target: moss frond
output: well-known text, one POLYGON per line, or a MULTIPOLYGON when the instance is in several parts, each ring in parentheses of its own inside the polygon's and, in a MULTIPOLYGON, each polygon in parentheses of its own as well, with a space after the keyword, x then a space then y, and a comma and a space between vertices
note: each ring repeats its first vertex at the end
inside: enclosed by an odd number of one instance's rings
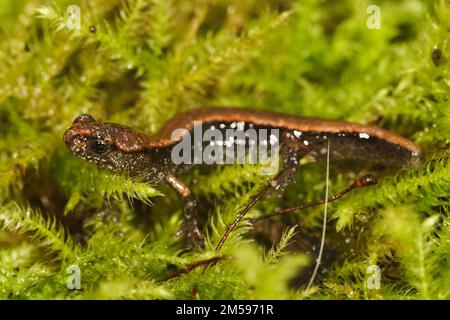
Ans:
POLYGON ((139 180, 129 178, 124 175, 115 175, 105 171, 71 158, 67 158, 67 155, 60 155, 54 158, 53 164, 55 168, 54 172, 58 172, 58 177, 53 178, 70 197, 65 209, 66 213, 72 210, 81 201, 89 203, 94 207, 100 207, 104 199, 110 200, 115 199, 121 201, 127 200, 131 201, 134 199, 150 204, 151 197, 162 196, 160 192, 147 183, 139 180))
MULTIPOLYGON (((449 95, 450 49, 449 41, 450 7, 447 1, 398 0, 378 2, 382 16, 380 29, 367 28, 369 0, 325 1, 272 0, 262 1, 209 0, 193 2, 189 0, 57 0, 1 0, 0 5, 0 235, 0 299, 216 299, 450 299, 449 159, 450 113, 449 95), (219 254, 213 250, 235 215, 273 178, 261 174, 261 167, 251 165, 193 169, 182 177, 197 198, 201 227, 207 236, 206 247, 188 251, 183 238, 174 236, 183 221, 183 206, 170 189, 101 170, 74 157, 65 147, 61 137, 77 115, 88 112, 99 120, 118 122, 152 134, 177 112, 212 105, 236 106, 277 111, 298 116, 308 116, 377 125, 416 141, 424 151, 426 162, 420 169, 404 169, 381 176, 377 185, 354 191, 328 206, 333 218, 329 223, 322 264, 313 287, 305 291, 305 280, 314 260, 321 229, 322 207, 316 207, 253 225, 246 219, 233 231, 219 254), (67 289, 68 268, 76 265, 81 272, 81 290, 67 289), (375 266, 381 271, 381 288, 369 288, 367 283, 375 266), (80 28, 68 24, 70 5, 80 8, 80 28), (215 258, 216 264, 201 264, 215 258)), ((247 218, 323 198, 325 182, 325 164, 303 160, 296 180, 281 194, 267 196, 249 212, 247 218)), ((365 164, 334 163, 330 164, 330 192, 338 192, 367 170, 365 164)))
POLYGON ((450 184, 450 177, 448 173, 448 153, 444 152, 443 154, 439 154, 432 160, 421 168, 418 173, 411 171, 404 172, 392 178, 386 178, 379 184, 375 186, 350 195, 338 203, 334 211, 334 218, 338 218, 337 225, 337 229, 340 230, 352 224, 355 213, 364 212, 370 212, 371 208, 374 208, 382 204, 407 203, 416 203, 419 209, 426 210, 435 205, 442 202, 442 197, 445 196, 450 184))
POLYGON ((30 208, 25 209, 14 203, 10 203, 0 208, 0 220, 2 223, 2 228, 5 228, 14 232, 23 233, 27 233, 33 238, 38 240, 39 244, 52 251, 58 252, 59 256, 64 259, 73 258, 76 251, 76 246, 68 236, 62 226, 52 217, 44 218, 41 213, 30 208))
MULTIPOLYGON (((401 264, 409 283, 418 291, 418 294, 421 299, 434 299, 438 297, 439 289, 442 289, 440 281, 437 282, 433 281, 435 272, 439 269, 434 251, 436 247, 436 243, 433 234, 440 219, 439 215, 434 215, 422 220, 411 208, 400 207, 384 210, 380 228, 382 233, 387 235, 389 239, 393 242, 392 248, 395 249, 401 264)), ((439 295, 447 296, 450 291, 446 287, 439 295)), ((443 248, 448 247, 448 244, 443 244, 443 248)))

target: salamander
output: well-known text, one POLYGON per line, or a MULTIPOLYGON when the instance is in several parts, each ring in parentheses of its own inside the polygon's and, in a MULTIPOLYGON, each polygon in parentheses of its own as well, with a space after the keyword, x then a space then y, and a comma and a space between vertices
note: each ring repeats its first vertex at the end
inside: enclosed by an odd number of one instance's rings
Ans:
MULTIPOLYGON (((380 164, 384 166, 398 168, 408 166, 419 166, 423 160, 423 153, 418 145, 412 141, 397 134, 375 126, 358 124, 341 121, 300 117, 274 112, 240 108, 222 107, 209 107, 182 112, 171 119, 154 135, 148 135, 123 125, 113 123, 96 121, 92 116, 84 114, 77 117, 70 128, 64 134, 64 141, 71 152, 84 160, 117 173, 126 172, 132 176, 138 176, 154 183, 164 182, 174 189, 184 201, 184 221, 181 231, 185 233, 191 244, 201 243, 203 236, 197 224, 196 202, 191 189, 179 179, 182 168, 200 163, 194 159, 189 164, 174 162, 174 148, 178 148, 187 136, 195 133, 196 128, 204 132, 209 130, 216 139, 201 139, 199 149, 211 146, 236 147, 240 143, 245 145, 248 153, 251 144, 247 137, 240 139, 233 137, 228 140, 217 140, 217 136, 225 136, 230 129, 256 133, 256 144, 272 145, 272 134, 260 138, 261 132, 271 132, 276 129, 277 135, 274 139, 279 145, 278 152, 283 163, 283 168, 268 185, 267 189, 284 185, 292 180, 300 159, 308 154, 319 160, 325 159, 329 144, 330 160, 353 160, 380 164)), ((252 206, 268 190, 265 190, 248 205, 252 206)), ((193 150, 199 142, 192 138, 189 142, 193 150)), ((228 234, 240 220, 229 226, 228 234)), ((217 249, 223 245, 222 240, 217 249)))

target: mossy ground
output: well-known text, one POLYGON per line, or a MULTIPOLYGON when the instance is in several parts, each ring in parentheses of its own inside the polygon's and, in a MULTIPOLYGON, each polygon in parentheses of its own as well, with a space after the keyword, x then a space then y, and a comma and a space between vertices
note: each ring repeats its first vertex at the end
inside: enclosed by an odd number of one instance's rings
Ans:
MULTIPOLYGON (((408 0, 376 1, 354 0, 333 1, 257 0, 103 0, 87 1, 4 0, 0 1, 0 281, 0 299, 166 299, 193 298, 206 299, 331 299, 450 299, 450 222, 448 214, 450 187, 450 156, 448 151, 450 132, 450 3, 444 0, 428 1, 408 0), (174 235, 182 220, 182 206, 170 190, 108 173, 77 159, 66 150, 61 135, 75 116, 87 112, 98 118, 123 123, 151 133, 178 111, 209 105, 229 105, 272 110, 293 114, 376 124, 415 140, 425 151, 426 163, 417 171, 407 169, 382 176, 378 185, 357 191, 328 206, 330 217, 322 267, 313 287, 305 291, 313 267, 320 238, 323 210, 319 207, 234 232, 221 253, 235 256, 206 269, 198 268, 176 278, 168 279, 173 272, 216 255, 213 249, 220 235, 242 206, 268 181, 256 173, 255 168, 233 166, 193 172, 183 178, 193 187, 199 201, 204 229, 209 231, 205 249, 189 253, 174 235), (69 266, 77 266, 81 272, 81 290, 68 290, 69 266), (368 7, 374 4, 380 7, 380 29, 367 28, 368 7), (67 7, 77 5, 80 10, 80 28, 68 23, 67 7), (381 269, 381 288, 367 288, 375 264, 381 269)), ((277 208, 323 198, 326 164, 304 163, 295 181, 281 198, 271 197, 261 202, 249 215, 258 216, 277 208)), ((360 165, 331 163, 330 192, 341 190, 366 169, 360 165)))

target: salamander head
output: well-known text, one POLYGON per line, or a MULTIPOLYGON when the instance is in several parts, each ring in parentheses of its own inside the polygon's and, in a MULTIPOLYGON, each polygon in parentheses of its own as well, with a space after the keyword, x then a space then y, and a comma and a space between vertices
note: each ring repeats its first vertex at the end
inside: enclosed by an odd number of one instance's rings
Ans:
POLYGON ((108 169, 115 172, 120 172, 132 169, 143 156, 146 148, 148 138, 143 134, 121 125, 110 123, 102 123, 98 122, 90 115, 85 114, 79 116, 74 120, 72 125, 64 134, 64 142, 73 154, 92 163, 108 169))

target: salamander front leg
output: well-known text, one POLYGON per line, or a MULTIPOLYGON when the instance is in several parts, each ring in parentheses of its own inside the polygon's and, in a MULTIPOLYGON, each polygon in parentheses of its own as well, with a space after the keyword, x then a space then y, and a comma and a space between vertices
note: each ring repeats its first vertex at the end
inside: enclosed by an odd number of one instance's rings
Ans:
POLYGON ((185 234, 189 243, 191 247, 203 244, 203 240, 204 238, 198 227, 197 220, 197 212, 196 201, 192 192, 190 188, 172 174, 168 172, 165 176, 165 182, 174 190, 180 195, 183 200, 184 204, 184 220, 181 229, 177 232, 177 236, 183 234, 185 234))

